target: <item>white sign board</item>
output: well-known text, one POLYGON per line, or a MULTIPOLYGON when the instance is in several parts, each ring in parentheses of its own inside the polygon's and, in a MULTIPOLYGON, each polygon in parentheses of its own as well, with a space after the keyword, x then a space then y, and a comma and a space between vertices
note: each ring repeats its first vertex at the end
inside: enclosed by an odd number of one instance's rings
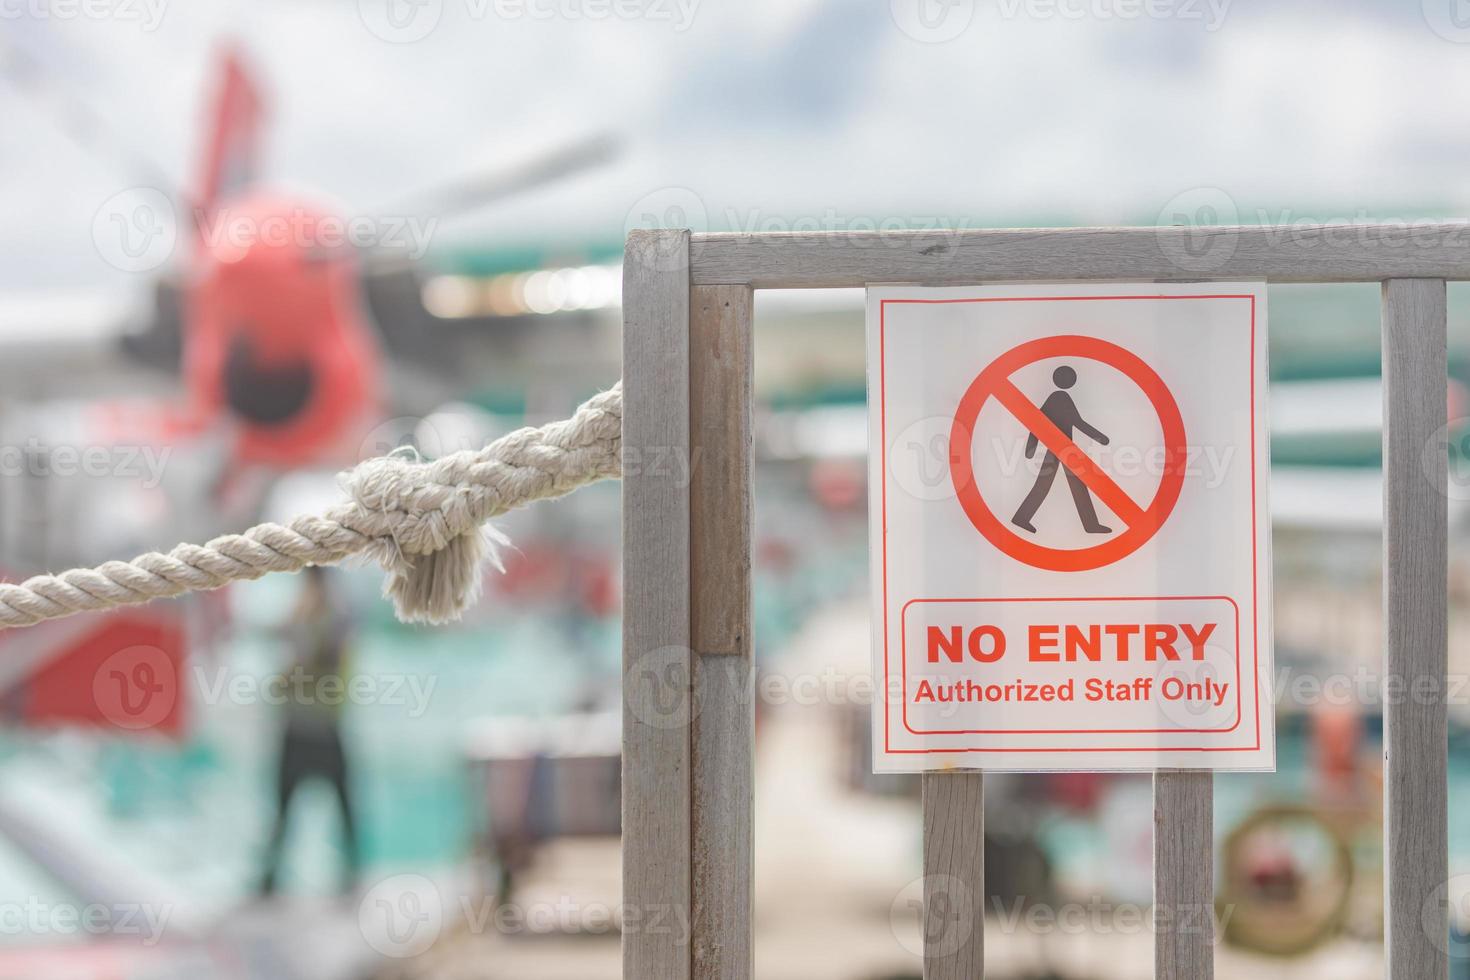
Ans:
POLYGON ((1266 391, 1266 297, 1263 283, 1142 284, 869 288, 867 301, 874 676, 874 766, 880 772, 959 768, 1026 770, 1274 769, 1266 391))

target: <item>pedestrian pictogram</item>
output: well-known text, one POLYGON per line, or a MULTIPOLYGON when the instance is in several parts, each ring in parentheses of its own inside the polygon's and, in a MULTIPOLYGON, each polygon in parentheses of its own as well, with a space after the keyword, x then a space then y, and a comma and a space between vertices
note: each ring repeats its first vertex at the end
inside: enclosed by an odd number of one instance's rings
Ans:
MULTIPOLYGON (((1071 438, 1075 429, 1102 445, 1107 445, 1109 441, 1105 433, 1085 421, 1067 392, 1077 381, 1076 370, 1065 365, 1056 369, 1052 377, 1057 390, 1044 401, 1040 409, 1043 415, 1057 427, 1064 437, 1071 438)), ((1012 524, 1034 534, 1037 530, 1031 521, 1049 491, 1061 465, 1056 454, 1048 447, 1033 487, 1012 519, 1012 524)), ((1112 529, 1098 520, 1089 489, 1083 479, 1070 468, 1065 468, 1066 480, 1084 530, 1090 534, 1110 534, 1112 529)), ((1040 439, 1035 432, 1030 432, 1027 437, 1025 454, 1027 459, 1033 458, 1040 439)))
MULTIPOLYGON (((1139 356, 1118 345, 1093 336, 1059 335, 1032 340, 1007 350, 985 367, 965 392, 955 412, 950 444, 950 467, 957 498, 975 528, 1006 555, 1036 567, 1058 571, 1080 571, 1104 566, 1127 556, 1150 539, 1168 517, 1180 493, 1187 453, 1184 423, 1172 393, 1160 375, 1139 356), (1103 431, 1084 420, 1069 390, 1076 384, 1077 365, 1089 363, 1114 369, 1145 395, 1157 416, 1162 438, 1158 457, 1161 461, 1158 487, 1151 501, 1139 504, 1077 444, 1077 432, 1104 446, 1111 442, 1103 431), (979 414, 992 397, 1026 431, 1026 458, 1030 459, 1041 444, 1047 449, 1034 483, 1013 516, 1003 523, 988 503, 973 470, 973 438, 979 414), (1060 470, 1064 472, 1084 533, 1106 538, 1099 544, 1077 549, 1051 547, 1031 539, 1038 531, 1031 522, 1060 470), (1068 359, 1050 374, 1056 390, 1038 406, 1017 387, 1012 377, 1027 365, 1056 358, 1068 359), (1094 496, 1122 522, 1117 531, 1097 518, 1094 496)), ((1109 401, 1101 391, 1093 392, 1093 402, 1100 406, 1109 401)))
POLYGON ((988 769, 1270 769, 1274 767, 1265 404, 1264 289, 1260 283, 1148 284, 958 287, 873 287, 868 292, 871 463, 870 478, 874 644, 874 767, 889 772, 962 767, 988 769))

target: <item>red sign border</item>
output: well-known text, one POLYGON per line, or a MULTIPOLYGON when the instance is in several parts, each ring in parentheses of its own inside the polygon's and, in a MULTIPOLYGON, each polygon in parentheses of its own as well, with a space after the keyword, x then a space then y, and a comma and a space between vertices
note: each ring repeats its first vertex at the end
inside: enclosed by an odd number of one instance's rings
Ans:
POLYGON ((945 299, 880 299, 879 375, 880 389, 880 470, 884 677, 884 755, 923 754, 1095 752, 1255 752, 1261 748, 1259 669, 1258 490, 1256 455, 1256 395, 1255 372, 1256 342, 1256 298, 1254 294, 1186 294, 976 297, 945 299), (889 304, 922 305, 1005 302, 1032 302, 1188 300, 1226 300, 1230 299, 1248 300, 1250 311, 1249 371, 1251 408, 1252 568, 1252 638, 1255 721, 1255 740, 1251 746, 1133 746, 1119 747, 1073 746, 1035 748, 1021 747, 975 747, 896 749, 890 743, 891 731, 889 617, 887 541, 888 533, 887 504, 886 309, 889 304))

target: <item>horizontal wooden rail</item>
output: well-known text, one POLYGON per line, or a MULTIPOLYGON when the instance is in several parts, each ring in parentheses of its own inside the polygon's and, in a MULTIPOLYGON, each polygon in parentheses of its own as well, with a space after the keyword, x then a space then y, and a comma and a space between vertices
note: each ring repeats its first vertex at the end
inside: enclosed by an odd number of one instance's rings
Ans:
POLYGON ((1183 226, 1081 229, 945 230, 878 232, 707 233, 690 236, 690 278, 693 285, 746 284, 759 288, 861 287, 875 283, 960 284, 983 281, 1266 279, 1276 282, 1379 282, 1394 278, 1470 279, 1470 222, 1291 226, 1183 226))

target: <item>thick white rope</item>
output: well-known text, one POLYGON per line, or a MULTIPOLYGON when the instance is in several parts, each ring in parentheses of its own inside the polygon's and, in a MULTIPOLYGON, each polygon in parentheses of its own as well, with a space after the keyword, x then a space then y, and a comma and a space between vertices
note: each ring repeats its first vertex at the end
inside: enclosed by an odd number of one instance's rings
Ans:
POLYGON ((267 523, 199 545, 181 544, 166 554, 151 552, 127 562, 113 560, 96 567, 33 577, 20 584, 0 584, 0 629, 28 625, 81 612, 102 610, 221 587, 232 581, 255 579, 271 572, 294 572, 310 565, 333 564, 358 553, 372 558, 389 574, 384 589, 404 621, 441 623, 455 619, 478 597, 481 562, 503 538, 485 523, 496 516, 531 501, 564 495, 584 485, 620 475, 622 393, 620 384, 582 404, 570 419, 517 430, 476 451, 463 451, 426 463, 396 453, 363 462, 339 477, 348 499, 318 516, 303 516, 286 525, 267 523))

